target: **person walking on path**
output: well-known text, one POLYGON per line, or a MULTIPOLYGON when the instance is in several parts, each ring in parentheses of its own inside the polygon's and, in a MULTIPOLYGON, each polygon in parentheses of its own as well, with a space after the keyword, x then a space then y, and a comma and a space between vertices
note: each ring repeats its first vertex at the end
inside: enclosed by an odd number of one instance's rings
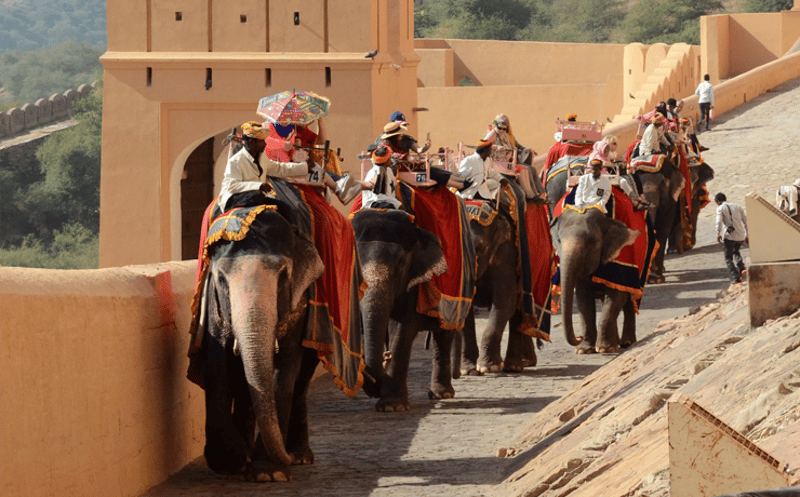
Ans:
POLYGON ((705 129, 708 130, 711 117, 711 111, 714 106, 714 94, 713 87, 710 82, 710 78, 709 74, 704 74, 704 81, 700 83, 696 89, 695 93, 699 96, 698 101, 701 114, 700 120, 698 122, 698 129, 705 121, 705 129))
POLYGON ((715 201, 718 206, 716 212, 716 227, 717 241, 724 244, 724 256, 726 264, 731 273, 732 284, 739 284, 746 275, 746 268, 739 250, 743 243, 749 242, 747 231, 747 222, 745 210, 739 205, 727 202, 725 194, 720 192, 716 194, 715 201))
POLYGON ((778 187, 776 194, 776 204, 779 210, 795 220, 798 213, 798 190, 800 190, 800 179, 798 179, 791 185, 778 187))

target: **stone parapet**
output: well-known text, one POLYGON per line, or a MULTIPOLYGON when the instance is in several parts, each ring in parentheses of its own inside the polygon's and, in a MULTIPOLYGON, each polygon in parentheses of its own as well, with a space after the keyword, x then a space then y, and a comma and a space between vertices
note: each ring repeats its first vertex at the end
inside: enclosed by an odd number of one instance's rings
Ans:
POLYGON ((56 120, 71 118, 75 111, 74 102, 87 96, 96 88, 96 81, 90 85, 86 84, 80 85, 77 90, 71 88, 62 94, 54 94, 47 98, 40 98, 34 103, 26 103, 20 107, 16 107, 0 114, 0 138, 7 138, 56 120))

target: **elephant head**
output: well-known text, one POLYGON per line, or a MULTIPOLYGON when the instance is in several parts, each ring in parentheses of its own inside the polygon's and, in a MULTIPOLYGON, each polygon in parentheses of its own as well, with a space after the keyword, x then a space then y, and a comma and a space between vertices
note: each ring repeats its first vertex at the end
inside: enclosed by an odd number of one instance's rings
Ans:
POLYGON ((404 297, 415 298, 416 294, 409 291, 419 284, 431 280, 434 275, 442 274, 447 268, 441 244, 436 236, 414 225, 406 212, 398 210, 383 211, 368 209, 358 212, 352 219, 363 276, 368 285, 360 304, 364 329, 364 348, 366 368, 364 391, 369 395, 375 397, 380 395, 380 382, 384 372, 383 353, 387 338, 389 321, 399 301, 404 297))
POLYGON ((210 275, 207 283, 208 327, 206 378, 206 458, 210 468, 217 472, 239 473, 246 462, 249 449, 248 436, 235 429, 231 411, 232 400, 235 408, 239 406, 238 391, 244 399, 248 393, 266 455, 276 463, 287 467, 293 462, 285 447, 286 430, 277 412, 275 375, 277 347, 300 348, 308 288, 324 271, 322 260, 310 239, 292 226, 284 217, 268 209, 255 219, 244 241, 219 243, 211 247, 210 275), (231 359, 237 355, 241 357, 241 368, 231 359), (236 380, 243 369, 244 383, 236 380))
POLYGON ((551 229, 554 243, 558 252, 562 293, 562 311, 566 341, 573 346, 580 345, 580 340, 575 337, 572 318, 574 291, 579 280, 590 281, 592 275, 600 265, 614 260, 625 246, 633 244, 640 232, 629 228, 622 222, 608 217, 598 209, 590 208, 582 212, 566 208, 551 229))

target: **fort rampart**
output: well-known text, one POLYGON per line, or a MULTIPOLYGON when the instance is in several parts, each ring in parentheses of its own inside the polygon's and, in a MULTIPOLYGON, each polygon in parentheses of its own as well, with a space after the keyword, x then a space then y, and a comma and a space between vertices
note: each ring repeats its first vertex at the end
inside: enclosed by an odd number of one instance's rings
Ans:
POLYGON ((47 98, 40 98, 34 103, 27 103, 19 107, 12 108, 0 114, 0 140, 14 136, 35 128, 57 121, 71 118, 74 112, 74 102, 90 94, 97 82, 90 84, 81 84, 77 90, 71 88, 63 93, 56 93, 47 98))

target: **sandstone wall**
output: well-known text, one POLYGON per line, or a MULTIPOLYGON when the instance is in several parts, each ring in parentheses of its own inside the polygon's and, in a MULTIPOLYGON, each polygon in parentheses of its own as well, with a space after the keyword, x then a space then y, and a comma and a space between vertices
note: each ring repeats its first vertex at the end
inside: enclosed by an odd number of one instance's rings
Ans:
POLYGON ((136 496, 165 479, 202 453, 204 416, 202 390, 186 380, 189 312, 193 292, 196 261, 95 270, 47 270, 0 267, 0 366, 0 413, 0 495, 136 496))

